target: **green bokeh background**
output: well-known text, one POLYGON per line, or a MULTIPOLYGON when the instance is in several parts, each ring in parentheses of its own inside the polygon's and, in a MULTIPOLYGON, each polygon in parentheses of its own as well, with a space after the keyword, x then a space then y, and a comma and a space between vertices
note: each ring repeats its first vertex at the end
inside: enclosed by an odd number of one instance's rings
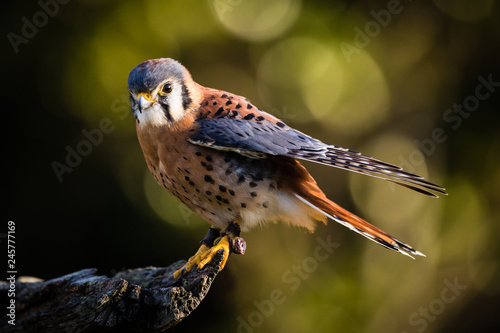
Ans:
POLYGON ((54 17, 40 15, 41 3, 16 2, 4 9, 3 98, 6 180, 5 221, 16 221, 18 273, 49 279, 84 268, 97 267, 99 273, 108 275, 126 268, 164 266, 193 254, 209 226, 155 184, 146 167, 136 136, 134 117, 130 114, 126 84, 129 71, 143 60, 171 56, 185 65, 198 83, 239 94, 298 129, 324 141, 356 150, 401 166, 447 188, 449 196, 432 199, 382 181, 317 165, 306 165, 328 197, 428 255, 415 261, 376 245, 333 222, 310 234, 280 224, 268 225, 244 234, 248 247, 245 256, 232 256, 204 301, 190 317, 170 331, 181 332, 490 332, 500 327, 500 267, 499 263, 500 173, 499 85, 479 88, 484 79, 500 83, 500 8, 494 0, 468 1, 304 1, 296 0, 120 1, 76 0, 50 8, 54 17), (31 37, 13 48, 8 33, 23 35, 23 17, 40 25, 31 37), (53 162, 67 164, 68 149, 81 150, 86 154, 58 179, 53 162), (328 240, 336 244, 333 253, 316 251, 317 247, 328 240), (88 145, 85 133, 93 133, 96 144, 88 145), (466 103, 461 114, 448 109, 466 103))

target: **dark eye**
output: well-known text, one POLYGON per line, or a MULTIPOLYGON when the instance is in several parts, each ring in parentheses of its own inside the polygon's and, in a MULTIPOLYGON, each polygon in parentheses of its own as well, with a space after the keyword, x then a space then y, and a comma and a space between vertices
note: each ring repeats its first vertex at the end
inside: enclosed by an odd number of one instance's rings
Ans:
POLYGON ((161 87, 160 92, 164 94, 170 94, 172 92, 173 88, 172 84, 171 83, 167 83, 165 84, 161 87))

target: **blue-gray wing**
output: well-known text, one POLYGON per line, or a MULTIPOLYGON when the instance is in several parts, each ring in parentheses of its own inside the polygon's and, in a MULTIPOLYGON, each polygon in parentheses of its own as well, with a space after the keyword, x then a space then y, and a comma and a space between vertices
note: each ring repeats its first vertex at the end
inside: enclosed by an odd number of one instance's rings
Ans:
POLYGON ((405 171, 399 167, 342 147, 326 144, 294 129, 275 119, 262 111, 258 113, 265 116, 240 118, 225 116, 217 118, 209 117, 197 119, 198 129, 189 139, 191 143, 220 150, 233 151, 245 156, 256 158, 264 158, 268 155, 285 156, 305 160, 336 167, 382 179, 389 181, 433 197, 437 197, 436 193, 446 194, 444 188, 426 181, 420 176, 405 171))

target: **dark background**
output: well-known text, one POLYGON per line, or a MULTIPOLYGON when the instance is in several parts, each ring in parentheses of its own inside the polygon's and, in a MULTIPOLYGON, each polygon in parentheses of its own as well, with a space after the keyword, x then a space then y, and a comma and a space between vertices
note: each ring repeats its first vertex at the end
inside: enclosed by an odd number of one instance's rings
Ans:
POLYGON ((336 224, 321 226, 311 235, 281 224, 264 226, 244 235, 248 245, 246 256, 232 256, 199 309, 171 332, 202 330, 210 332, 489 332, 499 328, 500 301, 499 228, 500 209, 499 107, 500 85, 479 88, 483 79, 499 82, 500 31, 498 3, 491 1, 328 1, 272 0, 147 1, 115 1, 77 0, 62 4, 52 1, 13 3, 3 10, 2 102, 5 156, 4 224, 0 230, 3 249, 9 219, 16 222, 16 263, 19 274, 49 279, 91 266, 106 276, 127 268, 164 266, 193 254, 209 226, 155 184, 145 165, 129 110, 126 81, 130 70, 145 59, 171 56, 184 64, 198 83, 249 97, 250 101, 296 128, 327 142, 344 146, 402 166, 448 188, 449 196, 431 199, 381 181, 316 165, 306 164, 328 197, 428 255, 415 261, 382 248, 336 224), (319 238, 339 244, 333 253, 320 262, 314 255, 319 238), (275 290, 282 293, 281 301, 268 308, 275 290), (447 110, 465 103, 462 113, 447 110), (55 165, 69 169, 57 176, 55 165), (79 151, 81 157, 68 157, 69 151, 79 151))

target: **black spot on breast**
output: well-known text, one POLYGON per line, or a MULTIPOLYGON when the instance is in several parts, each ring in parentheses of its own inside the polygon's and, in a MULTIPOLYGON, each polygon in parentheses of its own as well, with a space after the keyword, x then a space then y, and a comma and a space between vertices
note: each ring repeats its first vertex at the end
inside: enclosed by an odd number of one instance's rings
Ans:
POLYGON ((258 184, 252 181, 249 183, 250 188, 251 186, 252 188, 257 186, 258 184))
POLYGON ((216 112, 214 115, 214 117, 217 117, 221 115, 222 113, 223 111, 224 113, 224 108, 222 107, 220 107, 216 112))
POLYGON ((268 208, 269 206, 269 205, 268 201, 266 201, 261 205, 265 208, 268 208))
POLYGON ((205 175, 204 178, 205 181, 209 183, 214 184, 215 182, 211 176, 209 175, 205 175))
POLYGON ((247 115, 242 119, 249 120, 250 120, 254 118, 256 116, 252 113, 251 113, 247 115))
POLYGON ((239 184, 243 183, 245 181, 245 177, 242 175, 240 175, 237 182, 239 184))
POLYGON ((208 155, 204 158, 208 161, 211 162, 213 159, 211 155, 208 155))
POLYGON ((252 109, 253 107, 251 104, 247 104, 247 109, 252 109))
POLYGON ((281 128, 284 128, 286 125, 282 122, 277 122, 276 125, 281 128))
MULTIPOLYGON (((199 112, 197 116, 197 120, 202 120, 207 118, 211 113, 211 111, 206 111, 208 112, 199 112)), ((193 132, 196 130, 191 129, 188 131, 193 132)))
POLYGON ((202 154, 202 153, 198 151, 196 152, 195 153, 196 156, 201 156, 202 154))
POLYGON ((241 207, 244 208, 248 207, 247 206, 247 204, 245 203, 241 203, 241 207))
POLYGON ((222 197, 220 195, 216 195, 215 197, 218 201, 222 201, 222 197))
POLYGON ((220 185, 219 188, 220 191, 222 192, 226 192, 226 190, 227 190, 225 186, 220 185))
POLYGON ((233 101, 229 100, 224 104, 227 106, 232 104, 232 102, 233 101))
POLYGON ((223 94, 222 93, 221 98, 226 98, 229 96, 227 94, 223 94))
POLYGON ((235 191, 232 190, 232 189, 228 189, 230 190, 228 191, 230 195, 234 196, 235 195, 235 191))
POLYGON ((241 104, 238 103, 235 107, 236 109, 240 109, 242 107, 241 104))
POLYGON ((190 181, 190 178, 187 176, 185 176, 185 180, 188 181, 190 181))
POLYGON ((257 197, 257 193, 256 192, 252 192, 249 194, 253 197, 257 197))
POLYGON ((211 194, 212 196, 212 192, 207 190, 206 192, 205 190, 205 194, 210 196, 211 194))
POLYGON ((214 106, 218 104, 217 101, 215 101, 211 104, 214 106))

